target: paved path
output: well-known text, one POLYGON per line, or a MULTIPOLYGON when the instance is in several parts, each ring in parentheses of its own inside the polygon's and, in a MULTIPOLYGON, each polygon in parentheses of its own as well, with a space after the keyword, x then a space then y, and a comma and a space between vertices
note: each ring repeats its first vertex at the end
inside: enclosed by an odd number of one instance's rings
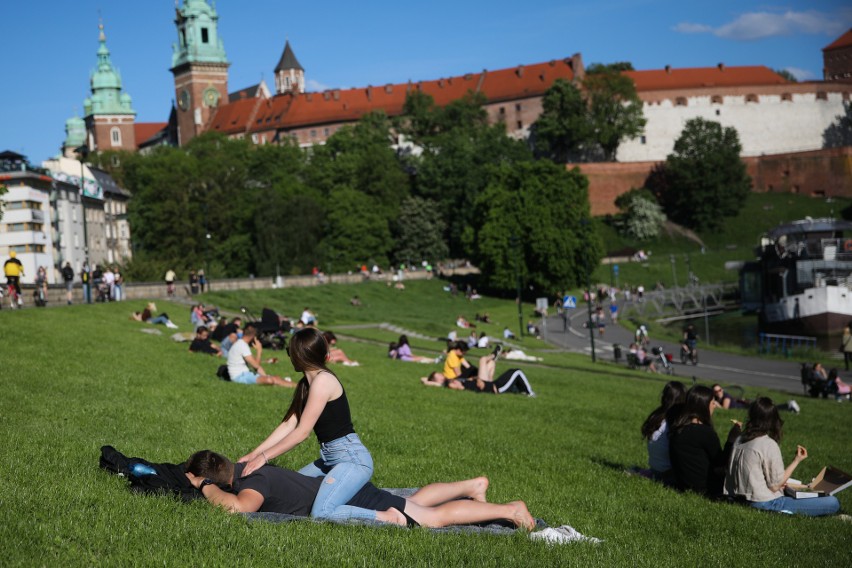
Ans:
MULTIPOLYGON (((700 380, 718 382, 722 384, 735 384, 769 388, 803 396, 798 361, 794 359, 784 360, 766 359, 705 350, 699 345, 700 361, 697 366, 683 365, 679 362, 679 346, 670 342, 654 340, 651 333, 651 346, 663 346, 665 352, 674 354, 676 361, 674 365, 675 375, 689 380, 693 376, 700 380)), ((568 351, 591 354, 589 331, 582 326, 588 318, 588 313, 584 305, 569 311, 568 330, 563 332, 563 322, 560 316, 547 317, 545 338, 548 342, 568 351)), ((633 338, 632 333, 619 325, 607 325, 604 337, 595 336, 596 357, 603 360, 613 361, 613 343, 621 344, 625 355, 633 338)))

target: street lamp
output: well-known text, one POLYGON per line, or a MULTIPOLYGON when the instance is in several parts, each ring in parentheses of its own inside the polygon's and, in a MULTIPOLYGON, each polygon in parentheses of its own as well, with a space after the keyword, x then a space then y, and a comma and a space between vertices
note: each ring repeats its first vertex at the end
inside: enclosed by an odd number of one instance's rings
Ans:
POLYGON ((523 337, 523 324, 522 301, 522 288, 520 268, 520 241, 516 235, 512 234, 510 237, 510 248, 512 248, 514 252, 514 260, 517 285, 517 300, 519 324, 519 333, 518 338, 523 337))
MULTIPOLYGON (((588 321, 587 325, 590 334, 590 338, 592 362, 596 362, 595 336, 594 338, 595 329, 593 325, 592 308, 591 270, 589 257, 585 255, 586 282, 587 288, 586 292, 588 313, 588 321)), ((588 219, 582 219, 581 224, 584 230, 583 234, 586 238, 589 223, 588 219)), ((584 238, 586 246, 583 248, 587 251, 589 250, 588 239, 584 238)))
POLYGON ((676 272, 676 262, 674 254, 670 254, 670 260, 672 268, 673 282, 673 287, 676 288, 678 287, 676 272))

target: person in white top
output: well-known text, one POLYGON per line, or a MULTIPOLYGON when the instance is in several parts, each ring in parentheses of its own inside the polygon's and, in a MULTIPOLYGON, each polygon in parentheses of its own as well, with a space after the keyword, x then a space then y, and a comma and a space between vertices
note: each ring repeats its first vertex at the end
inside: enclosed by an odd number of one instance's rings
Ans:
POLYGON ((115 284, 115 275, 111 268, 107 267, 104 272, 103 276, 103 280, 104 284, 108 287, 109 291, 109 300, 115 300, 115 292, 114 288, 115 284))
POLYGON ((647 417, 641 428, 642 435, 647 441, 648 458, 651 478, 667 484, 673 484, 674 478, 669 453, 669 435, 667 417, 672 408, 685 402, 686 394, 685 386, 679 381, 670 381, 665 386, 662 392, 660 405, 647 417))
POLYGON ((783 422, 773 401, 767 397, 760 397, 751 404, 745 428, 735 442, 725 479, 724 494, 745 501, 753 507, 762 510, 814 516, 832 515, 839 511, 840 505, 836 497, 830 496, 802 499, 795 499, 784 495, 783 490, 799 463, 808 457, 807 449, 798 445, 793 461, 785 469, 779 445, 781 439, 783 422))
POLYGON ((317 325, 317 319, 315 315, 310 311, 308 307, 305 307, 301 315, 300 320, 303 324, 307 326, 312 325, 317 325))
POLYGON ((247 384, 272 385, 292 388, 296 386, 289 377, 282 378, 277 376, 268 375, 261 366, 262 347, 260 342, 257 338, 257 331, 255 325, 250 323, 245 326, 242 338, 238 339, 230 348, 227 361, 228 373, 232 382, 247 384), (256 355, 252 356, 251 346, 255 347, 256 355))

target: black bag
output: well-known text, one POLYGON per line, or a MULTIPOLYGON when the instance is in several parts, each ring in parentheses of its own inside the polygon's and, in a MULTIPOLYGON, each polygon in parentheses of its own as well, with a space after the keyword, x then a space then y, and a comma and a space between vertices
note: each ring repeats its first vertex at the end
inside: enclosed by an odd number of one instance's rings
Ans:
POLYGON ((227 381, 231 381, 231 378, 229 374, 227 365, 220 365, 217 370, 216 375, 223 380, 227 381))

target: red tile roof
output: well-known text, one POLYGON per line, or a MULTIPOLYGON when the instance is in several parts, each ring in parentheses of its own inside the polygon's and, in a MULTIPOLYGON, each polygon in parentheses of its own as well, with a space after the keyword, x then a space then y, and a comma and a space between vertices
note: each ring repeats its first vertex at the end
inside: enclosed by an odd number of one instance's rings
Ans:
POLYGON ((166 128, 168 123, 164 122, 158 122, 154 123, 134 123, 134 132, 136 144, 138 146, 166 128))
POLYGON ((691 68, 633 71, 623 73, 633 79, 638 92, 648 91, 690 89, 706 87, 730 87, 760 85, 784 84, 789 82, 765 66, 726 67, 722 64, 716 67, 702 68, 691 68))
POLYGON ((249 98, 245 99, 239 99, 234 102, 218 106, 209 123, 208 130, 230 134, 234 134, 240 132, 245 132, 247 124, 251 118, 257 105, 262 103, 265 99, 255 98, 249 98))
POLYGON ((850 29, 833 42, 824 48, 823 47, 823 51, 835 49, 852 45, 852 29, 850 29))

